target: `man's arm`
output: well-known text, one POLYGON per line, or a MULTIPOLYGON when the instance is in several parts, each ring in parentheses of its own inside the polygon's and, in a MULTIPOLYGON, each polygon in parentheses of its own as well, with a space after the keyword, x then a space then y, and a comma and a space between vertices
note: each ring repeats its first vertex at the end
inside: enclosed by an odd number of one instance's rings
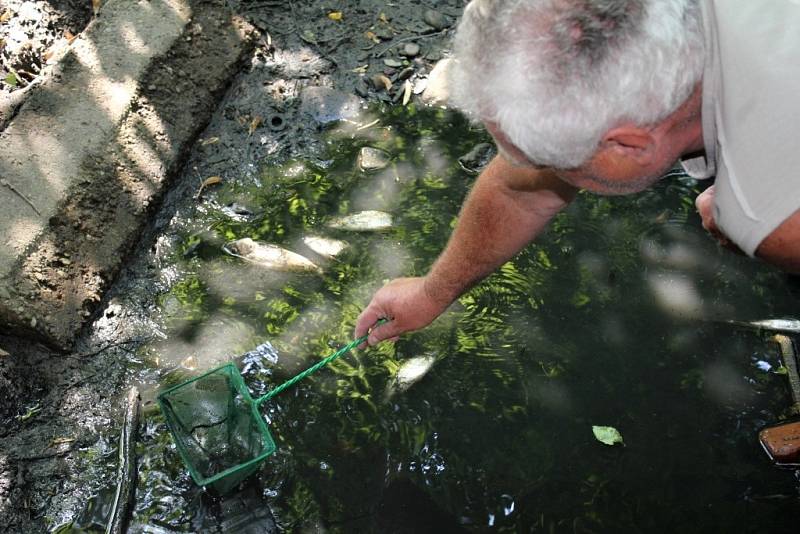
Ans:
POLYGON ((756 251, 757 256, 789 273, 800 274, 800 211, 796 211, 793 215, 788 218, 775 230, 762 241, 756 251))
POLYGON ((462 208, 457 225, 444 251, 424 277, 396 279, 379 290, 359 317, 356 326, 356 337, 364 335, 379 318, 388 317, 391 321, 375 329, 368 338, 371 344, 426 326, 442 313, 460 294, 495 270, 537 236, 554 216, 572 201, 578 190, 561 180, 550 170, 514 166, 499 156, 494 158, 478 178, 462 208))
MULTIPOLYGON (((756 251, 755 255, 767 262, 772 264, 789 273, 800 274, 800 211, 796 211, 761 242, 756 251)), ((738 252, 742 252, 718 228, 714 219, 714 198, 715 188, 713 184, 697 197, 696 205, 702 220, 703 227, 724 246, 738 252)))

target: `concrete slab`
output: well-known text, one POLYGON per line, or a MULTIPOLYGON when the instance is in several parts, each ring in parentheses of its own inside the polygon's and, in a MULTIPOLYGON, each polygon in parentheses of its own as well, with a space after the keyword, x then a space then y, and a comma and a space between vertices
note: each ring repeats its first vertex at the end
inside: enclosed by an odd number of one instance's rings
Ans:
POLYGON ((34 89, 0 136, 0 268, 0 325, 37 334, 56 346, 66 349, 117 271, 155 201, 161 196, 170 176, 176 172, 186 151, 204 126, 243 57, 251 48, 255 30, 220 3, 197 0, 111 0, 56 66, 50 78, 34 89))

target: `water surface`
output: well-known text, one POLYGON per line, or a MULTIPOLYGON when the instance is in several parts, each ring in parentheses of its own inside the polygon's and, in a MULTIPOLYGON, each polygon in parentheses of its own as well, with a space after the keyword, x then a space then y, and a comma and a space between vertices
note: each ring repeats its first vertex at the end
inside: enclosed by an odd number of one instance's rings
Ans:
MULTIPOLYGON (((279 524, 290 531, 324 528, 328 532, 452 531, 579 532, 787 532, 800 510, 795 473, 771 468, 757 442, 757 430, 788 415, 790 399, 776 352, 764 334, 724 323, 794 314, 796 299, 786 277, 766 266, 719 249, 702 231, 692 202, 699 186, 689 178, 672 176, 644 194, 610 199, 584 194, 536 242, 463 297, 427 330, 344 357, 263 407, 279 449, 242 493, 249 510, 219 511, 220 502, 203 496, 187 478, 157 410, 147 411, 140 451, 140 481, 132 531, 227 529, 264 520, 258 507, 271 506, 279 524), (394 377, 406 360, 423 355, 436 359, 430 370, 409 388, 397 388, 394 377), (625 446, 608 447, 593 439, 592 425, 613 425, 623 434, 625 446)), ((357 315, 377 288, 396 276, 423 275, 445 244, 474 177, 457 160, 489 137, 455 113, 411 107, 382 109, 373 127, 339 123, 325 132, 323 148, 289 161, 269 162, 257 180, 232 181, 215 190, 196 211, 178 216, 179 244, 170 255, 169 288, 158 300, 165 337, 142 350, 141 380, 152 392, 229 360, 240 362, 254 394, 262 394, 350 340, 357 315), (277 274, 223 253, 222 244, 243 237, 278 244, 319 262, 324 274, 277 274), (388 232, 340 232, 324 226, 331 217, 363 210, 382 210, 394 215, 394 227, 388 232), (350 245, 339 259, 324 261, 302 245, 302 237, 314 234, 346 241, 350 245), (393 164, 372 174, 359 171, 355 161, 362 146, 378 147, 389 153, 393 164), (267 341, 274 350, 262 350, 242 356, 267 341)))

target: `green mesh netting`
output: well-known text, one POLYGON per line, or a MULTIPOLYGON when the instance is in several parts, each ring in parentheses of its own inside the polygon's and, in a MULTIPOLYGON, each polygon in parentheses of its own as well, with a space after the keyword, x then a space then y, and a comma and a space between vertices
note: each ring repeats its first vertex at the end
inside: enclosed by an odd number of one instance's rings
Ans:
POLYGON ((228 364, 163 392, 157 398, 176 443, 178 450, 192 477, 198 485, 210 487, 221 493, 229 491, 257 469, 259 463, 275 451, 275 444, 258 410, 258 404, 252 399, 236 365, 228 364))

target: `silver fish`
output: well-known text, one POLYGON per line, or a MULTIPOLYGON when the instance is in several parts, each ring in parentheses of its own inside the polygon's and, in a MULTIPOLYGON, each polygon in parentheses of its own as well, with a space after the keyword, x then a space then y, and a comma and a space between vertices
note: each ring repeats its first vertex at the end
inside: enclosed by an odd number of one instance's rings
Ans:
POLYGON ((222 249, 227 253, 257 264, 271 270, 301 272, 314 272, 321 273, 323 270, 306 257, 273 244, 261 243, 248 238, 243 238, 226 244, 222 249))
POLYGON ((741 326, 778 332, 789 333, 800 333, 800 320, 794 319, 767 319, 763 320, 746 322, 738 321, 729 321, 729 323, 741 326))
POLYGON ((336 257, 349 246, 347 242, 318 236, 307 236, 303 238, 303 243, 307 246, 314 252, 328 259, 333 259, 336 257))
POLYGON ((379 231, 391 228, 393 224, 392 215, 386 212, 371 210, 367 210, 344 216, 334 218, 327 222, 326 226, 336 229, 354 231, 379 231))
POLYGON ((391 398, 396 392, 404 392, 424 377, 434 365, 436 358, 434 354, 424 354, 426 355, 416 356, 404 361, 398 370, 394 378, 389 384, 387 388, 386 395, 387 400, 391 398))

